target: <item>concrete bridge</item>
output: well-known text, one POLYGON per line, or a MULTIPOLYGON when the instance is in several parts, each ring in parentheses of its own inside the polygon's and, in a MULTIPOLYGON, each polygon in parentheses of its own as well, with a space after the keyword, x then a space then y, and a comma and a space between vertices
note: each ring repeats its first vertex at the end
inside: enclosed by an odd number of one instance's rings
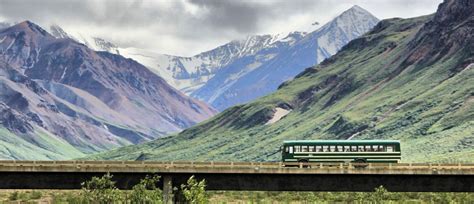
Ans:
POLYGON ((161 183, 165 196, 171 196, 173 187, 178 187, 193 175, 198 179, 206 179, 207 190, 237 190, 260 191, 372 191, 377 187, 382 185, 391 192, 474 192, 474 164, 420 164, 410 163, 388 164, 370 163, 363 166, 349 163, 322 164, 284 163, 297 167, 284 167, 282 163, 240 162, 168 162, 138 161, 0 161, 0 189, 80 189, 80 183, 94 176, 101 176, 105 173, 110 172, 120 189, 129 189, 147 174, 157 174, 162 176, 161 183))

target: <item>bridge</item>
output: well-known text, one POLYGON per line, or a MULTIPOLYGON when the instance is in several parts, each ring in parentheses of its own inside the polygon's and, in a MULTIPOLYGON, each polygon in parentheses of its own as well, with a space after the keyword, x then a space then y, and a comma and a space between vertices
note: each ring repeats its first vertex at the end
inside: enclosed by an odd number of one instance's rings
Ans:
POLYGON ((295 167, 284 167, 282 163, 274 162, 165 162, 143 161, 0 161, 0 189, 81 189, 81 183, 95 176, 101 176, 108 172, 112 174, 118 188, 123 189, 129 189, 148 174, 157 174, 161 176, 162 180, 159 184, 163 189, 166 200, 171 196, 173 187, 178 187, 193 175, 199 180, 206 179, 206 190, 236 190, 259 191, 372 191, 381 184, 388 190, 394 192, 474 192, 474 164, 430 164, 408 163, 370 163, 361 165, 350 163, 284 163, 295 167))

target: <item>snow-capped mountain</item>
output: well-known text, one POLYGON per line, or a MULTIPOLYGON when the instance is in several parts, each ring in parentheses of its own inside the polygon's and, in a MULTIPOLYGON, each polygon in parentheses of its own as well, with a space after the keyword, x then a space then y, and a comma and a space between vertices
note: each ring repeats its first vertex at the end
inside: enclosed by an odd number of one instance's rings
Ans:
MULTIPOLYGON (((170 84, 184 92, 190 94, 202 86, 218 72, 222 68, 230 64, 239 59, 254 55, 261 50, 274 48, 275 52, 281 45, 291 45, 303 36, 303 33, 296 32, 286 36, 281 34, 277 35, 259 35, 249 36, 245 39, 241 40, 235 40, 209 51, 190 57, 183 57, 160 54, 145 50, 136 48, 118 49, 120 54, 127 57, 132 58, 147 66, 153 71, 167 80, 170 84)), ((274 56, 268 56, 265 58, 259 59, 259 61, 265 61, 270 59, 274 56)))
MULTIPOLYGON (((193 97, 203 100, 221 110, 233 105, 246 102, 274 91, 283 82, 292 78, 306 68, 315 65, 335 53, 351 40, 365 33, 377 23, 378 19, 367 11, 358 6, 354 6, 313 32, 294 32, 287 34, 265 35, 253 35, 241 40, 235 40, 211 50, 190 57, 172 56, 153 51, 136 48, 121 48, 103 39, 78 33, 65 32, 58 26, 50 26, 50 32, 58 38, 71 38, 86 45, 93 50, 110 52, 134 59, 162 77, 172 86, 193 97)), ((307 27, 314 29, 314 25, 307 27)))
POLYGON ((285 42, 285 44, 291 44, 297 40, 290 37, 298 35, 303 36, 303 33, 296 32, 289 36, 281 34, 273 35, 253 35, 241 40, 235 40, 209 51, 204 52, 191 57, 186 57, 167 55, 148 50, 133 47, 125 48, 121 48, 112 43, 100 38, 77 33, 66 32, 59 25, 53 25, 49 27, 50 33, 57 38, 69 38, 84 44, 91 49, 98 51, 105 51, 134 59, 143 64, 166 80, 171 85, 187 94, 191 93, 205 84, 221 68, 231 63, 237 59, 254 54, 264 48, 271 47, 278 41, 285 42))
POLYGON ((376 25, 378 19, 365 10, 358 6, 354 6, 323 26, 319 29, 304 36, 300 35, 290 35, 293 40, 290 44, 284 43, 286 38, 272 43, 261 49, 250 56, 241 57, 219 69, 220 71, 202 87, 192 93, 191 96, 205 101, 212 105, 217 109, 221 110, 234 105, 247 102, 259 97, 275 91, 280 84, 292 78, 305 69, 315 65, 334 54, 346 44, 350 41, 362 35, 376 25))
POLYGON ((69 38, 84 44, 91 49, 92 49, 96 51, 106 51, 115 54, 120 54, 118 50, 119 50, 118 46, 104 39, 97 37, 96 37, 81 33, 72 33, 64 31, 59 25, 54 24, 49 27, 49 31, 54 37, 59 38, 69 38))
POLYGON ((12 25, 10 23, 6 22, 0 22, 0 29, 9 27, 12 25))

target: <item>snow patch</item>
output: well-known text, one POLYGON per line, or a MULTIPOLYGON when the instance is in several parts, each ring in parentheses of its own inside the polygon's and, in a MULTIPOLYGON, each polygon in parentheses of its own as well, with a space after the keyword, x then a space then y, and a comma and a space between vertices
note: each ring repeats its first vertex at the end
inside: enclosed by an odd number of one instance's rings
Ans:
POLYGON ((11 42, 5 50, 5 52, 9 50, 13 45, 14 44, 16 39, 14 37, 14 40, 13 38, 11 42))
POLYGON ((62 74, 60 78, 61 81, 63 78, 64 78, 67 71, 68 67, 64 67, 66 68, 64 69, 62 74))
POLYGON ((274 109, 276 110, 275 111, 273 117, 265 124, 268 125, 272 124, 278 121, 283 117, 290 113, 292 111, 290 110, 285 109, 278 107, 274 109))
POLYGON ((472 63, 468 65, 465 70, 468 70, 472 68, 473 66, 474 68, 474 63, 472 63))

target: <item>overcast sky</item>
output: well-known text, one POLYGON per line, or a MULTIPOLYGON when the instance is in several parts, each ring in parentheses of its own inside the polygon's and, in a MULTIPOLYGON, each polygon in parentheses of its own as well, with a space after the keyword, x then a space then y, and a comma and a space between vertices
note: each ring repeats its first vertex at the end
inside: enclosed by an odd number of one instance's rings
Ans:
POLYGON ((284 33, 297 30, 318 28, 310 25, 317 21, 322 25, 353 5, 358 5, 367 10, 380 19, 399 17, 407 18, 434 13, 442 0, 244 0, 240 1, 236 0, 0 0, 0 21, 15 22, 30 20, 44 27, 54 24, 59 25, 68 32, 101 37, 123 47, 136 47, 148 49, 161 53, 185 56, 190 56, 214 48, 231 40, 244 38, 248 35, 261 34, 284 33))

